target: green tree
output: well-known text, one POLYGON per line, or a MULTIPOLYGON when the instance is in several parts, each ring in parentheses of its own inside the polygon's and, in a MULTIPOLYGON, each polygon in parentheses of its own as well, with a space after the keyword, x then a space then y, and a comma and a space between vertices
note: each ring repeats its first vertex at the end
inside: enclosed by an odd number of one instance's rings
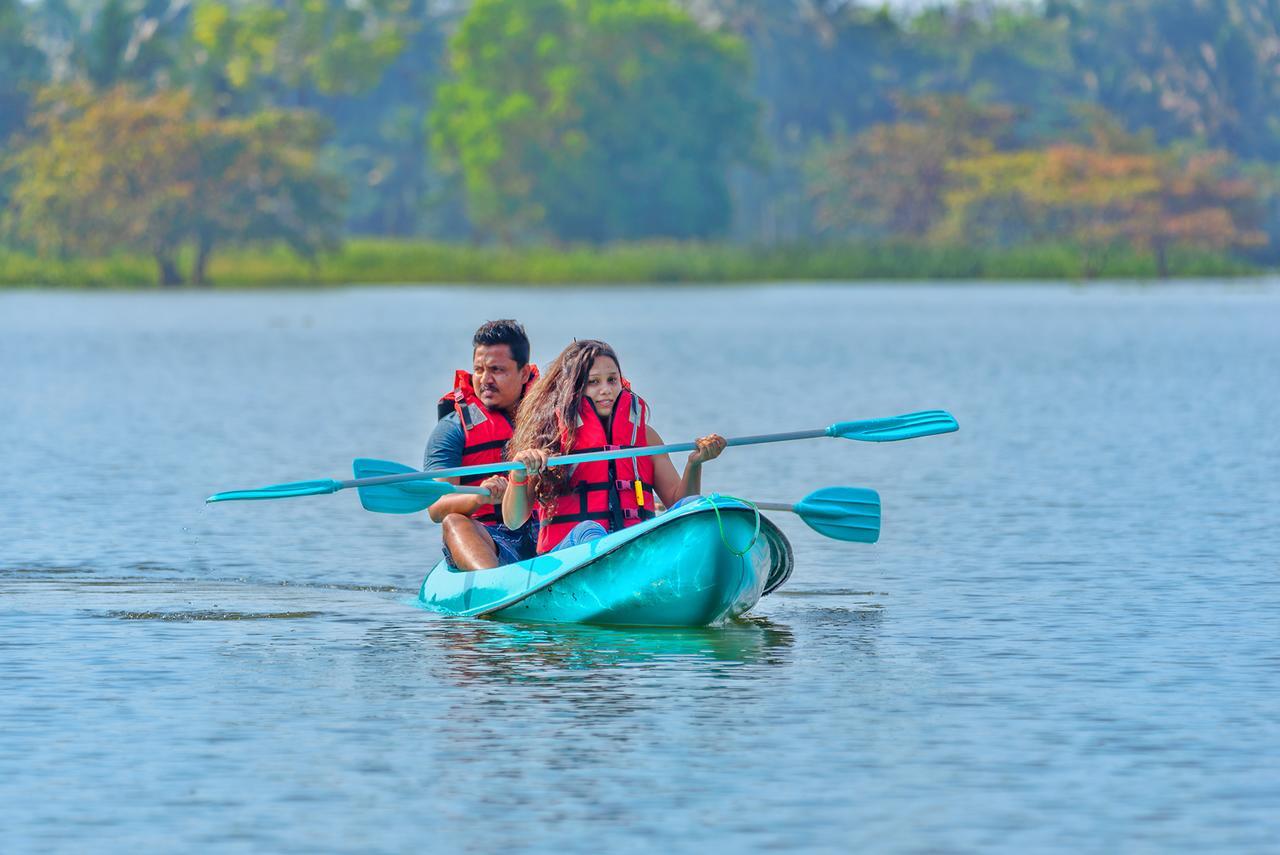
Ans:
POLYGON ((113 85, 125 76, 126 52, 129 48, 133 29, 133 16, 126 7, 125 0, 107 0, 95 18, 80 52, 79 58, 90 81, 97 87, 107 87, 113 85))
POLYGON ((63 10, 79 20, 79 25, 71 37, 71 62, 79 77, 101 89, 124 83, 142 87, 166 87, 180 77, 187 52, 184 48, 189 0, 106 0, 100 3, 78 4, 79 8, 63 10))
POLYGON ((962 95, 974 101, 1007 105, 1016 119, 1009 129, 1024 145, 1057 137, 1073 125, 1072 106, 1086 97, 1085 88, 1073 66, 1069 25, 1059 17, 1043 14, 1038 4, 963 1, 925 8, 905 23, 904 50, 900 59, 909 93, 948 93, 962 95))
POLYGON ((1102 106, 1122 118, 1130 128, 1153 128, 1162 142, 1194 137, 1210 148, 1223 148, 1243 157, 1280 160, 1280 75, 1277 68, 1277 47, 1280 43, 1280 13, 1274 0, 1061 0, 1050 4, 1048 13, 1068 20, 1075 64, 1091 96, 1102 106))
POLYGON ((47 66, 44 55, 32 42, 27 11, 21 0, 0 0, 0 148, 4 145, 9 136, 25 124, 32 88, 43 81, 47 73, 47 66))
POLYGON ((347 207, 347 228, 358 233, 413 235, 429 230, 437 236, 464 237, 468 231, 457 181, 446 181, 429 158, 426 118, 432 108, 434 91, 443 71, 446 20, 431 0, 413 0, 408 12, 418 25, 406 39, 405 46, 373 88, 357 93, 328 97, 316 107, 334 123, 335 131, 324 156, 344 178, 350 191, 347 207))
POLYGON ((310 258, 320 250, 336 248, 342 219, 343 189, 339 180, 319 168, 318 153, 326 135, 324 123, 314 115, 303 111, 267 110, 243 117, 196 120, 195 125, 196 150, 202 168, 196 173, 195 202, 187 213, 187 235, 196 246, 191 276, 193 284, 206 284, 208 259, 216 246, 282 242, 302 257, 310 258))
POLYGON ((561 239, 595 241, 656 236, 699 237, 723 233, 732 214, 726 176, 730 167, 749 158, 756 142, 756 106, 745 90, 748 66, 745 49, 739 39, 702 30, 688 15, 662 0, 477 0, 450 44, 452 79, 440 86, 430 124, 435 151, 462 174, 473 222, 503 240, 547 232, 561 239))
POLYGON ((192 13, 191 36, 195 50, 193 75, 210 97, 242 96, 257 105, 309 106, 313 93, 335 94, 359 92, 377 83, 389 63, 403 50, 406 36, 416 27, 410 16, 411 0, 313 0, 285 3, 237 2, 233 0, 198 0, 192 13))
POLYGON ((193 136, 186 116, 191 104, 184 93, 166 93, 138 100, 119 88, 99 96, 83 86, 45 93, 33 123, 37 137, 12 158, 19 179, 10 198, 17 232, 45 252, 97 254, 127 247, 154 256, 162 284, 171 285, 180 281, 175 258, 183 236, 181 224, 193 201, 193 178, 198 168, 193 136))
POLYGON ((236 119, 198 118, 189 92, 173 90, 140 96, 123 86, 97 93, 81 87, 46 92, 35 120, 38 137, 11 158, 19 178, 11 200, 11 216, 17 232, 46 252, 100 254, 123 249, 148 253, 155 259, 161 284, 168 286, 183 282, 177 259, 181 248, 189 243, 197 249, 192 279, 203 284, 210 252, 219 244, 284 241, 304 255, 336 243, 342 195, 335 181, 318 170, 315 155, 323 130, 312 115, 274 110, 236 119))

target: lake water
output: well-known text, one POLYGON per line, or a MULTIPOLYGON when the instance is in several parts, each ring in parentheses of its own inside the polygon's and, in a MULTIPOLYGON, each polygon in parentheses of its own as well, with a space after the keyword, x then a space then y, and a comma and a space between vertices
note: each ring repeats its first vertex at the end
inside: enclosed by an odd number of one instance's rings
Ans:
POLYGON ((758 850, 917 852, 1276 852, 1280 815, 1280 282, 1172 285, 900 285, 529 289, 401 288, 259 293, 0 293, 0 847, 5 851, 564 852, 758 850), (366 514, 353 494, 205 507, 203 497, 218 490, 346 474, 356 455, 419 463, 438 397, 470 357, 469 335, 482 320, 510 315, 524 321, 544 364, 573 336, 610 340, 667 441, 815 428, 835 421, 946 407, 959 418, 960 433, 883 445, 826 440, 732 449, 705 470, 705 488, 758 500, 793 501, 823 485, 873 486, 885 502, 882 540, 873 546, 825 541, 792 518, 777 518, 797 550, 794 577, 741 623, 705 630, 633 630, 525 625, 443 618, 413 606, 417 585, 438 554, 439 532, 424 518, 366 514))

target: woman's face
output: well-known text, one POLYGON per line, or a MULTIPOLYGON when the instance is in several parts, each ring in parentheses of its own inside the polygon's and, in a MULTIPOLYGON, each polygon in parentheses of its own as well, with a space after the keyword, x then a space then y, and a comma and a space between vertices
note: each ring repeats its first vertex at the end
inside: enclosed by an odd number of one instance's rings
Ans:
POLYGON ((617 363, 609 356, 597 356, 590 369, 584 394, 592 402, 599 417, 604 419, 611 415, 615 404, 622 388, 620 372, 617 363))

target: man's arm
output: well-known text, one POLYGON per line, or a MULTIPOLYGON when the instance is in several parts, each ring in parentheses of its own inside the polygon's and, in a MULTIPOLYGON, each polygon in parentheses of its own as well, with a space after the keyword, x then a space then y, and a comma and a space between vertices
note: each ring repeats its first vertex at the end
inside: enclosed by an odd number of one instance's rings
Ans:
MULTIPOLYGON (((430 437, 424 454, 423 471, 457 467, 461 465, 465 442, 465 433, 455 413, 448 415, 438 422, 430 437)), ((430 519, 439 524, 449 513, 457 513, 469 516, 491 501, 489 497, 467 494, 447 494, 427 508, 430 519)), ((455 484, 460 481, 456 477, 442 480, 455 484)))

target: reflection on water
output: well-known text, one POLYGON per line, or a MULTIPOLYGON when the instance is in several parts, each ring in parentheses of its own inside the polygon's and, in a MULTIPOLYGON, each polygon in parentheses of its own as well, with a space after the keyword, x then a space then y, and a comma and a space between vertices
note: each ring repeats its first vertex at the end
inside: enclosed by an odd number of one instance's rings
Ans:
POLYGON ((427 634, 433 643, 445 644, 449 650, 466 653, 458 675, 464 679, 470 676, 467 667, 475 664, 488 674, 497 663, 508 663, 512 673, 525 676, 547 670, 556 672, 587 670, 662 660, 669 662, 678 659, 703 660, 735 664, 781 665, 794 640, 790 628, 758 617, 713 628, 621 628, 580 625, 530 624, 445 618, 431 622, 427 634))

